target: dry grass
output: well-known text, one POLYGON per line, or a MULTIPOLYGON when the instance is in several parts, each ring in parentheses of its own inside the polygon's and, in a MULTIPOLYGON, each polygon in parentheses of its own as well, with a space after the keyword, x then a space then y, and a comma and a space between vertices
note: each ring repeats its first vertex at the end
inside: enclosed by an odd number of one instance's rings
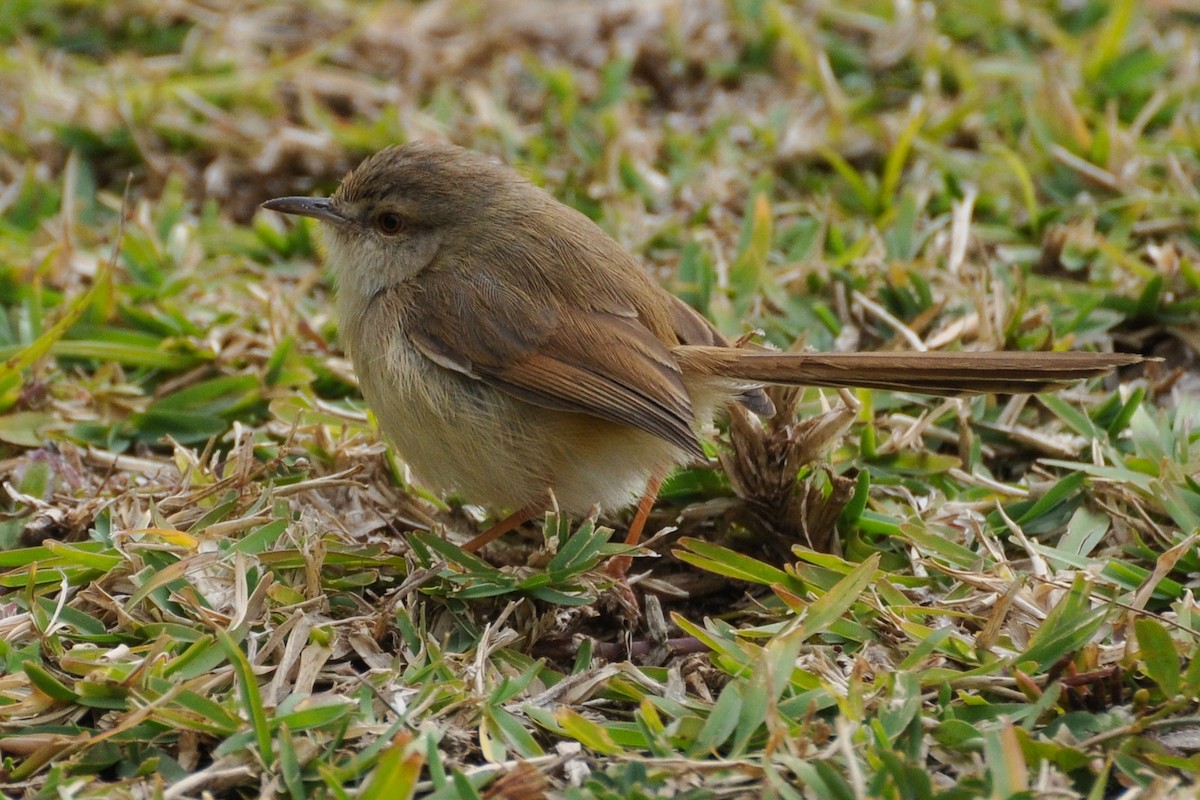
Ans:
POLYGON ((0 354, 0 474, 6 494, 0 519, 0 777, 10 797, 835 797, 1192 796, 1198 761, 1200 512, 1198 409, 1200 334, 1200 20, 1184 3, 940 3, 647 2, 120 2, 15 0, 0 9, 0 354), (735 336, 757 327, 773 343, 821 348, 1114 348, 1164 357, 1163 365, 1044 399, 926 401, 890 393, 778 397, 799 421, 736 419, 718 433, 713 462, 673 476, 651 521, 664 531, 635 565, 640 614, 620 605, 603 578, 609 528, 553 518, 480 561, 454 546, 477 529, 483 512, 424 496, 378 438, 339 346, 311 230, 255 211, 268 196, 326 191, 367 152, 418 136, 444 138, 497 155, 597 220, 674 290, 735 336))

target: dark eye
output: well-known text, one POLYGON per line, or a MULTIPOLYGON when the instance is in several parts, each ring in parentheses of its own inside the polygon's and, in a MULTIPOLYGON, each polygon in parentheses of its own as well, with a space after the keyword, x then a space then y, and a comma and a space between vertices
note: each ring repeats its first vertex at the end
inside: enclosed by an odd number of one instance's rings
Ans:
POLYGON ((376 219, 376 225, 380 232, 386 235, 395 235, 401 232, 404 226, 404 221, 400 214, 393 212, 382 212, 376 219))

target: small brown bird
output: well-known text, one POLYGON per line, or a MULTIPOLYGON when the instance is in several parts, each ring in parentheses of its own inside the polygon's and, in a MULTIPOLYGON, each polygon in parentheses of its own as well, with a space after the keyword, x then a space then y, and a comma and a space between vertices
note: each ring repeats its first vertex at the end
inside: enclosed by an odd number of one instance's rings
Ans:
POLYGON ((936 394, 1035 392, 1142 360, 1130 355, 1028 352, 788 354, 733 347, 705 318, 651 280, 631 255, 584 215, 560 203, 511 170, 467 149, 419 142, 380 151, 348 175, 331 198, 286 197, 267 201, 263 208, 319 219, 336 281, 339 323, 365 398, 386 435, 426 487, 514 513, 466 545, 473 550, 547 509, 552 493, 564 513, 581 516, 592 508, 621 509, 643 498, 628 539, 635 542, 661 480, 674 465, 705 457, 696 436, 722 408, 735 401, 762 415, 773 412, 761 384, 881 388, 936 394))

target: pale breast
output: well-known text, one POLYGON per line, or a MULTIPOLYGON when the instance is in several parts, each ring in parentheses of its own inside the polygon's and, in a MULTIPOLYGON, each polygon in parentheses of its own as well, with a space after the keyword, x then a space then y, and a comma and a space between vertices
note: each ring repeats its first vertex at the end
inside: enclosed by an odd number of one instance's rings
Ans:
POLYGON ((545 492, 545 467, 528 446, 529 433, 520 430, 517 402, 484 385, 432 363, 399 332, 377 354, 352 356, 364 395, 383 432, 423 485, 441 494, 458 493, 468 501, 496 508, 516 508, 535 502, 545 492))
POLYGON ((663 473, 686 456, 680 449, 645 431, 582 414, 549 410, 527 403, 477 380, 434 363, 414 346, 402 328, 402 310, 380 298, 362 314, 343 309, 343 329, 364 397, 375 414, 382 431, 422 485, 442 495, 453 494, 495 510, 513 510, 543 501, 552 488, 561 511, 579 517, 598 504, 604 510, 617 510, 635 502, 651 476, 663 473))

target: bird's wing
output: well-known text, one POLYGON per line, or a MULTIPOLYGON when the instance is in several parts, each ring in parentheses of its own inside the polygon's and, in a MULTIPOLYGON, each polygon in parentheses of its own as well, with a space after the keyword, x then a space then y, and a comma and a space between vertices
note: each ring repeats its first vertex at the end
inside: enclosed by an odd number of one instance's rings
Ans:
POLYGON ((634 310, 609 297, 602 308, 560 308, 546 303, 543 298, 481 277, 465 286, 460 282, 427 280, 404 328, 418 349, 434 363, 480 381, 540 408, 581 413, 644 430, 665 440, 696 457, 704 457, 694 432, 691 402, 671 352, 641 321, 634 310))

